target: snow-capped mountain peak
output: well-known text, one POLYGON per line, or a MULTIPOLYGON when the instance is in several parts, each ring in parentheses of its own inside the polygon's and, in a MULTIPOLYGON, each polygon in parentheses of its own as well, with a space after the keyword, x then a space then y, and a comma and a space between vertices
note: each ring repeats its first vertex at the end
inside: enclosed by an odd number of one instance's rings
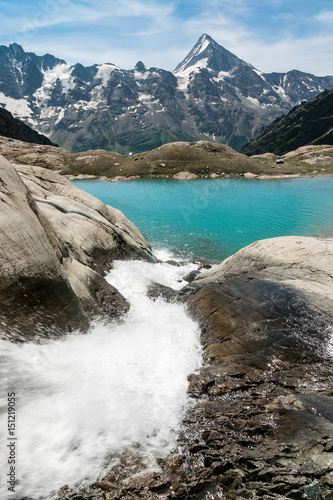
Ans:
POLYGON ((199 59, 205 59, 204 55, 202 55, 213 40, 209 36, 205 34, 200 37, 200 38, 193 48, 188 54, 182 62, 175 68, 174 73, 176 76, 180 76, 189 69, 189 68, 198 66, 199 59))
POLYGON ((224 72, 229 72, 241 64, 247 64, 215 41, 208 35, 203 34, 193 48, 183 61, 178 65, 174 71, 175 76, 182 76, 182 73, 186 72, 188 73, 191 67, 198 67, 196 66, 204 67, 217 73, 224 72), (206 64, 204 65, 199 61, 206 60, 206 64))

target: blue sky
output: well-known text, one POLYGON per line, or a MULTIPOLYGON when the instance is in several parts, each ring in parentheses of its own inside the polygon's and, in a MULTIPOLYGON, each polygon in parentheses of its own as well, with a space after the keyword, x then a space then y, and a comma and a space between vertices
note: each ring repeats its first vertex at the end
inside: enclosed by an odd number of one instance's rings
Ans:
POLYGON ((203 33, 207 33, 219 43, 239 57, 265 72, 297 69, 319 75, 333 75, 333 0, 223 0, 178 0, 44 0, 18 0, 0 1, 0 44, 20 43, 26 51, 33 51, 40 55, 48 52, 71 63, 81 62, 86 65, 105 62, 110 62, 127 69, 132 68, 139 59, 149 66, 155 66, 171 70, 182 60, 203 33))

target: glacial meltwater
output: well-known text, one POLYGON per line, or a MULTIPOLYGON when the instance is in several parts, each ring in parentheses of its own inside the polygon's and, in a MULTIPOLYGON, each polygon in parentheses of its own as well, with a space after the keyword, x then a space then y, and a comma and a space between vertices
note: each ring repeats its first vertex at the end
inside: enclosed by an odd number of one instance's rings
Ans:
POLYGON ((188 375, 196 371, 201 365, 201 351, 198 325, 187 315, 183 305, 167 303, 162 299, 150 300, 145 293, 152 280, 177 289, 185 284, 178 281, 195 267, 191 264, 176 267, 166 264, 153 264, 137 261, 121 262, 117 261, 107 279, 130 301, 131 307, 123 320, 106 323, 96 321, 89 333, 68 335, 61 340, 48 341, 41 344, 29 343, 21 345, 0 340, 1 392, 0 450, 7 450, 0 455, 1 499, 14 499, 23 498, 37 500, 54 498, 58 489, 67 483, 70 487, 81 486, 102 477, 125 449, 142 452, 152 467, 156 467, 155 457, 165 457, 175 446, 187 402, 188 375), (17 478, 16 495, 7 491, 6 482, 8 470, 7 434, 7 392, 16 394, 17 478))
POLYGON ((120 182, 85 180, 77 180, 74 184, 110 205, 121 210, 141 231, 154 247, 168 248, 174 252, 180 251, 211 259, 222 260, 247 245, 260 239, 291 235, 333 237, 333 177, 316 177, 273 180, 221 179, 201 179, 192 181, 160 180, 139 180, 120 182))

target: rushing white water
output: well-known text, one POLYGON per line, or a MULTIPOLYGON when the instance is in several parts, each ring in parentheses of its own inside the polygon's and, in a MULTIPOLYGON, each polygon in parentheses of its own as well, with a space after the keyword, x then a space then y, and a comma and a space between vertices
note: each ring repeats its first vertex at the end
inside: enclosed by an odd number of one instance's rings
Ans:
POLYGON ((22 496, 34 499, 51 498, 63 484, 73 486, 94 480, 106 471, 112 457, 126 449, 138 449, 152 458, 164 456, 174 448, 187 401, 188 375, 200 367, 201 355, 198 325, 188 317, 183 306, 179 304, 170 304, 161 299, 152 302, 146 295, 146 288, 152 280, 176 288, 183 286, 177 281, 195 267, 190 264, 180 267, 163 264, 152 264, 137 261, 117 262, 107 279, 116 286, 130 302, 131 308, 123 321, 106 324, 96 323, 88 334, 73 334, 61 340, 51 341, 39 345, 32 343, 21 345, 0 341, 1 378, 0 463, 1 498, 13 499, 22 496), (5 483, 8 470, 6 445, 7 441, 7 392, 15 392, 17 423, 17 494, 8 493, 5 483))

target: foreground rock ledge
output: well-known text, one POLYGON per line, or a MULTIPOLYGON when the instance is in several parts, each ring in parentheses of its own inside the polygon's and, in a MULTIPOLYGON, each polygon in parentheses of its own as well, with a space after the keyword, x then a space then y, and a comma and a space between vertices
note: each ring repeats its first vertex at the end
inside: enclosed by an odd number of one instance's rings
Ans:
POLYGON ((79 499, 202 499, 333 499, 333 381, 332 370, 333 348, 333 239, 287 237, 261 241, 243 249, 181 290, 179 298, 187 302, 189 310, 201 323, 205 365, 199 373, 191 375, 189 392, 193 399, 184 422, 183 432, 178 442, 183 451, 159 462, 160 472, 130 477, 144 468, 144 462, 138 453, 123 453, 120 464, 105 477, 79 493, 67 487, 61 488, 58 498, 62 500, 79 499))
POLYGON ((0 221, 0 302, 1 336, 12 341, 24 341, 59 335, 75 330, 87 328, 91 317, 95 315, 116 317, 128 310, 129 305, 123 296, 103 278, 110 268, 114 259, 135 258, 154 260, 148 243, 135 226, 127 220, 121 212, 106 205, 75 187, 71 183, 54 172, 39 167, 21 166, 14 167, 0 156, 0 198, 1 202, 0 221))

